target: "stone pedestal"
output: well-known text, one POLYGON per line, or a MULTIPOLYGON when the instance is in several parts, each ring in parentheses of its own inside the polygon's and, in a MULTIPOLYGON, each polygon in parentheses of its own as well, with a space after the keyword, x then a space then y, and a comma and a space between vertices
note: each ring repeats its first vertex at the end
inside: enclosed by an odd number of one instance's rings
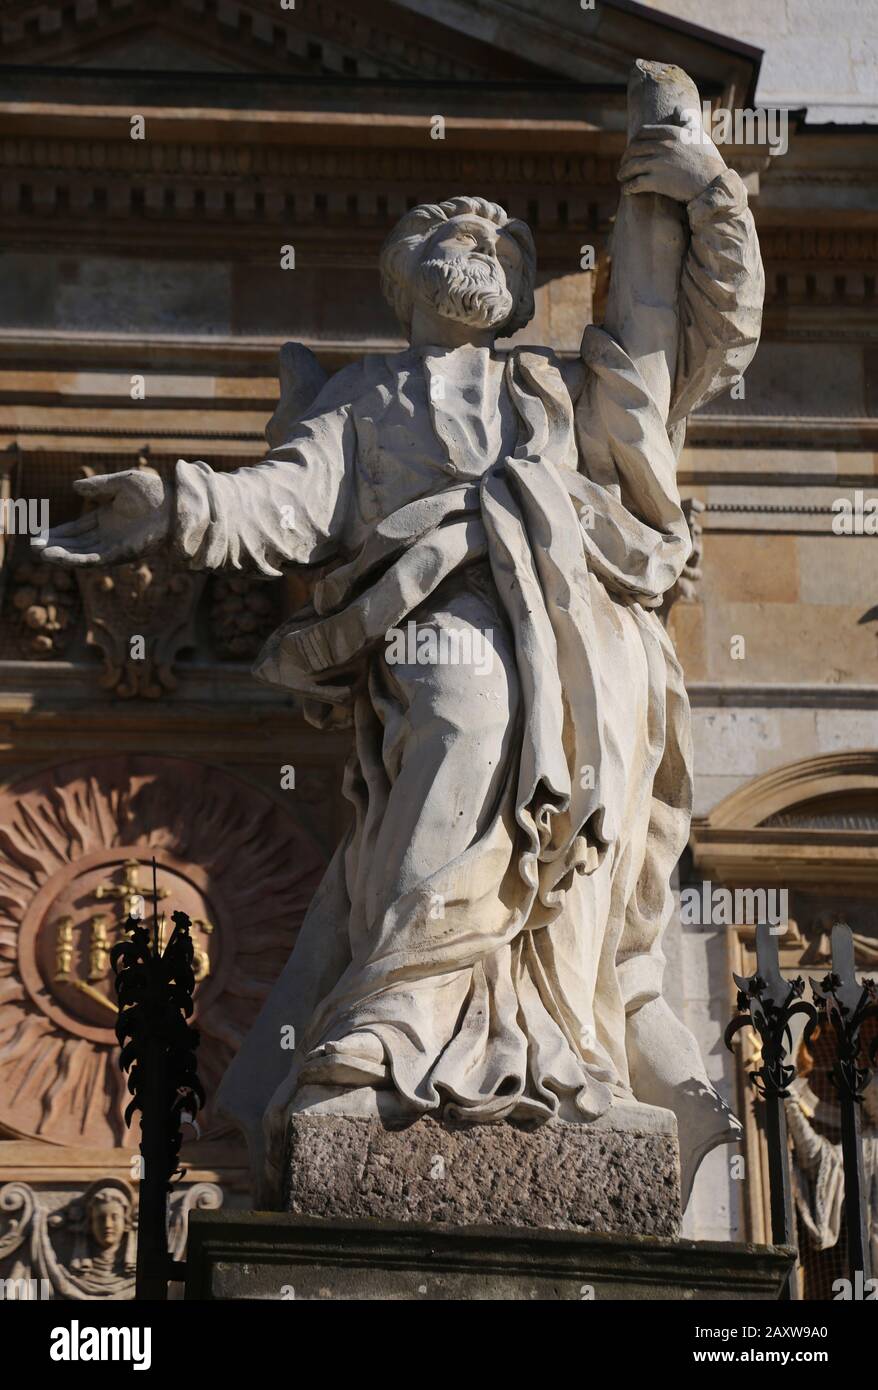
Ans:
POLYGON ((795 1256, 792 1250, 679 1240, 680 1192, 675 1119, 669 1111, 636 1104, 620 1105, 592 1124, 561 1119, 533 1129, 509 1124, 458 1126, 402 1115, 393 1093, 370 1090, 337 1094, 315 1089, 301 1091, 289 1116, 284 1176, 285 1213, 193 1213, 189 1223, 186 1299, 430 1301, 628 1299, 777 1299, 795 1256))
POLYGON ((405 1119, 373 1090, 361 1114, 337 1113, 333 1101, 305 1091, 288 1121, 288 1143, 284 1175, 284 1210, 307 1217, 384 1220, 466 1226, 503 1226, 534 1230, 625 1233, 672 1237, 679 1233, 681 1217, 679 1165, 675 1118, 670 1111, 633 1103, 619 1105, 593 1123, 554 1120, 532 1129, 509 1123, 457 1127, 426 1117, 405 1119))
POLYGON ((777 1300, 796 1253, 787 1248, 560 1231, 515 1230, 500 1226, 462 1228, 435 1223, 331 1220, 261 1212, 194 1212, 189 1219, 186 1296, 190 1300, 332 1301, 629 1300, 777 1300))

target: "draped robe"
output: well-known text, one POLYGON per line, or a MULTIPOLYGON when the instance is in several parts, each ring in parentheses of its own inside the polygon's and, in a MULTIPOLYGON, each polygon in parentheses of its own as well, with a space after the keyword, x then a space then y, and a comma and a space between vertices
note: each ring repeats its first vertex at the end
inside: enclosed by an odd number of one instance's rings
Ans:
POLYGON ((357 362, 331 378, 288 442, 261 465, 219 475, 202 463, 178 464, 176 540, 194 568, 248 567, 270 576, 295 563, 333 565, 315 587, 311 606, 271 636, 254 669, 259 678, 301 696, 311 720, 353 722, 354 743, 343 787, 354 817, 311 905, 290 960, 223 1084, 220 1101, 241 1121, 259 1154, 262 1127, 275 1151, 306 1055, 319 1045, 365 1030, 382 1042, 390 1083, 406 1110, 464 1121, 590 1119, 631 1091, 625 1044, 626 1017, 662 993, 662 933, 672 910, 671 874, 689 833, 692 760, 688 708, 681 671, 656 610, 688 558, 690 541, 676 486, 675 409, 688 411, 739 375, 756 346, 762 291, 758 246, 740 181, 729 172, 688 209, 692 241, 681 279, 679 359, 670 416, 666 420, 625 347, 597 326, 586 327, 579 363, 563 363, 547 350, 418 347, 357 362), (415 631, 473 636, 486 644, 491 663, 388 661, 387 633, 414 623, 415 631), (284 1025, 295 1027, 296 1051, 283 1052, 277 1039, 284 1025))

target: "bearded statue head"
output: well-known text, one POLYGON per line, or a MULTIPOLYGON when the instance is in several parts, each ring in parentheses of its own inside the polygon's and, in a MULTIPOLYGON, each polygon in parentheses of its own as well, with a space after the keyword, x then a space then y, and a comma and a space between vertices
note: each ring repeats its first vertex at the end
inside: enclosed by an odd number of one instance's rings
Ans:
POLYGON ((479 198, 459 197, 437 204, 422 204, 402 216, 383 246, 380 260, 381 288, 408 337, 415 308, 419 303, 445 318, 467 324, 475 330, 493 329, 495 336, 509 336, 533 318, 536 257, 531 231, 523 221, 509 218, 502 206, 479 198))

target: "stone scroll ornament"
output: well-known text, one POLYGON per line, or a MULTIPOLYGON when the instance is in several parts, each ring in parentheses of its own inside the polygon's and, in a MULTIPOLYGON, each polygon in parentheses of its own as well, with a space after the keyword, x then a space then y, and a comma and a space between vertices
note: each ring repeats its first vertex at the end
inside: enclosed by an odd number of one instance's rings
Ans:
POLYGON ((688 414, 739 379, 758 346, 765 279, 745 187, 702 130, 699 92, 680 69, 639 61, 630 74, 628 135, 604 324, 585 326, 579 358, 571 362, 542 347, 498 347, 533 317, 537 251, 529 227, 486 198, 459 196, 409 209, 380 253, 381 286, 410 343, 403 352, 357 360, 326 380, 308 352, 291 345, 282 362, 284 388, 263 464, 221 474, 200 461, 179 461, 172 485, 144 469, 77 482, 93 510, 48 535, 45 559, 73 567, 125 563, 171 547, 190 569, 278 576, 298 566, 322 572, 305 607, 270 634, 253 668, 258 678, 296 698, 317 727, 348 723, 355 732, 344 788, 354 810, 350 828, 311 904, 291 958, 223 1082, 219 1101, 248 1134, 260 1202, 274 1202, 290 1117, 315 1106, 342 1115, 430 1116, 457 1124, 587 1122, 632 1103, 676 1112, 685 1196, 703 1154, 741 1129, 711 1084, 694 1038, 663 997, 663 934, 674 909, 671 875, 687 843, 692 802, 691 720, 681 670, 659 612, 694 550, 675 476, 688 414))
MULTIPOLYGON (((130 563, 93 570, 81 570, 75 575, 86 623, 86 643, 103 658, 99 684, 117 699, 158 699, 178 687, 174 667, 180 652, 196 645, 195 612, 205 586, 205 577, 191 573, 170 550, 130 563)), ((148 467, 148 454, 140 455, 138 467, 148 467)), ((86 467, 86 476, 95 476, 92 466, 86 467)))
MULTIPOLYGON (((129 1181, 107 1174, 91 1182, 82 1193, 62 1190, 37 1190, 22 1182, 12 1182, 0 1187, 0 1278, 3 1282, 5 1300, 35 1301, 49 1298, 74 1301, 123 1300, 134 1298, 138 1215, 136 1194, 129 1181)), ((197 1182, 178 1188, 171 1200, 169 1234, 172 1255, 177 1261, 184 1257, 190 1211, 219 1209, 223 1203, 223 1191, 214 1183, 197 1182)))

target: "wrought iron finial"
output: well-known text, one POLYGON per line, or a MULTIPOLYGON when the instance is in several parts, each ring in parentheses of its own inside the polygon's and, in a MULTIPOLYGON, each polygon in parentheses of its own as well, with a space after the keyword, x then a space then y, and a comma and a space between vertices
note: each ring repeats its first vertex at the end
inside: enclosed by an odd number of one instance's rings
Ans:
POLYGON ((192 1120, 205 1099, 197 1074, 196 1054, 200 1034, 187 1021, 193 1013, 194 951, 188 916, 182 912, 173 912, 174 929, 164 950, 158 933, 157 896, 154 892, 153 936, 143 921, 129 916, 126 925, 127 938, 117 943, 110 952, 120 1010, 115 1030, 121 1047, 120 1066, 128 1072, 128 1089, 132 1096, 124 1117, 129 1126, 136 1110, 141 1115, 141 1167, 138 1248, 137 1297, 166 1298, 168 1279, 179 1277, 167 1253, 167 1199, 170 1182, 177 1173, 183 1116, 192 1120))
POLYGON ((744 1027, 752 1026, 760 1036, 763 1065, 748 1074, 750 1081, 762 1096, 785 1099, 796 1071, 794 1062, 786 1060, 792 1051, 791 1019, 799 1013, 807 1017, 804 1038, 808 1042, 818 1022, 817 1009, 802 998, 805 983, 800 976, 789 982, 780 973, 777 940, 766 923, 760 923, 756 930, 756 971, 751 977, 733 976, 738 989, 737 1004, 739 1015, 730 1022, 724 1033, 724 1044, 731 1049, 733 1037, 744 1027))
POLYGON ((837 1084, 852 1097, 855 1103, 861 1103, 863 1092, 871 1081, 878 1050, 878 1036, 872 1041, 866 1066, 860 1066, 861 1043, 860 1030, 867 1017, 878 1017, 878 987, 872 979, 857 981, 853 935, 847 924, 839 922, 833 926, 831 935, 832 969, 821 982, 810 980, 820 1019, 830 1024, 835 1034, 838 1048, 836 1066, 833 1074, 837 1084))
MULTIPOLYGON (((115 1030, 122 1050, 119 1065, 129 1073, 128 1088, 133 1097, 124 1114, 129 1126, 136 1110, 143 1111, 142 1077, 148 1045, 161 1045, 167 1061, 168 1116, 176 1117, 185 1112, 193 1116, 205 1099, 197 1075, 195 1053, 200 1039, 197 1030, 186 1022, 193 1012, 194 949, 190 933, 190 920, 184 912, 173 912, 174 930, 164 951, 156 951, 147 928, 136 918, 128 918, 125 929, 129 936, 110 949, 120 1010, 115 1030)), ((167 1156, 168 1179, 176 1173, 179 1133, 167 1156)))
MULTIPOLYGON (((809 1039, 817 1024, 817 1012, 813 1005, 803 1000, 804 982, 800 977, 788 982, 780 973, 777 939, 766 922, 756 927, 756 972, 750 977, 734 975, 738 990, 737 1003, 740 1013, 725 1029, 724 1042, 731 1049, 734 1036, 746 1026, 752 1026, 759 1036, 762 1047, 762 1065, 749 1073, 749 1079, 764 1101, 764 1119, 768 1157, 772 1240, 776 1244, 794 1248, 797 1243, 790 1179, 785 1103, 796 1069, 791 1057, 792 1050, 791 1019, 798 1014, 806 1015, 805 1038, 809 1039)), ((792 1299, 796 1293, 791 1273, 785 1283, 781 1298, 792 1299)))
POLYGON ((835 1037, 836 1051, 832 1075, 840 1101, 842 1152, 845 1188, 845 1215, 847 1235, 849 1277, 853 1288, 871 1278, 871 1256, 864 1201, 865 1189, 859 1108, 863 1092, 871 1081, 878 1050, 878 1035, 867 1053, 867 1065, 861 1065, 861 1028, 867 1018, 878 1017, 878 988, 873 980, 857 981, 854 939, 848 924, 839 922, 833 926, 831 936, 832 968, 822 982, 810 981, 821 1019, 831 1025, 835 1037))

